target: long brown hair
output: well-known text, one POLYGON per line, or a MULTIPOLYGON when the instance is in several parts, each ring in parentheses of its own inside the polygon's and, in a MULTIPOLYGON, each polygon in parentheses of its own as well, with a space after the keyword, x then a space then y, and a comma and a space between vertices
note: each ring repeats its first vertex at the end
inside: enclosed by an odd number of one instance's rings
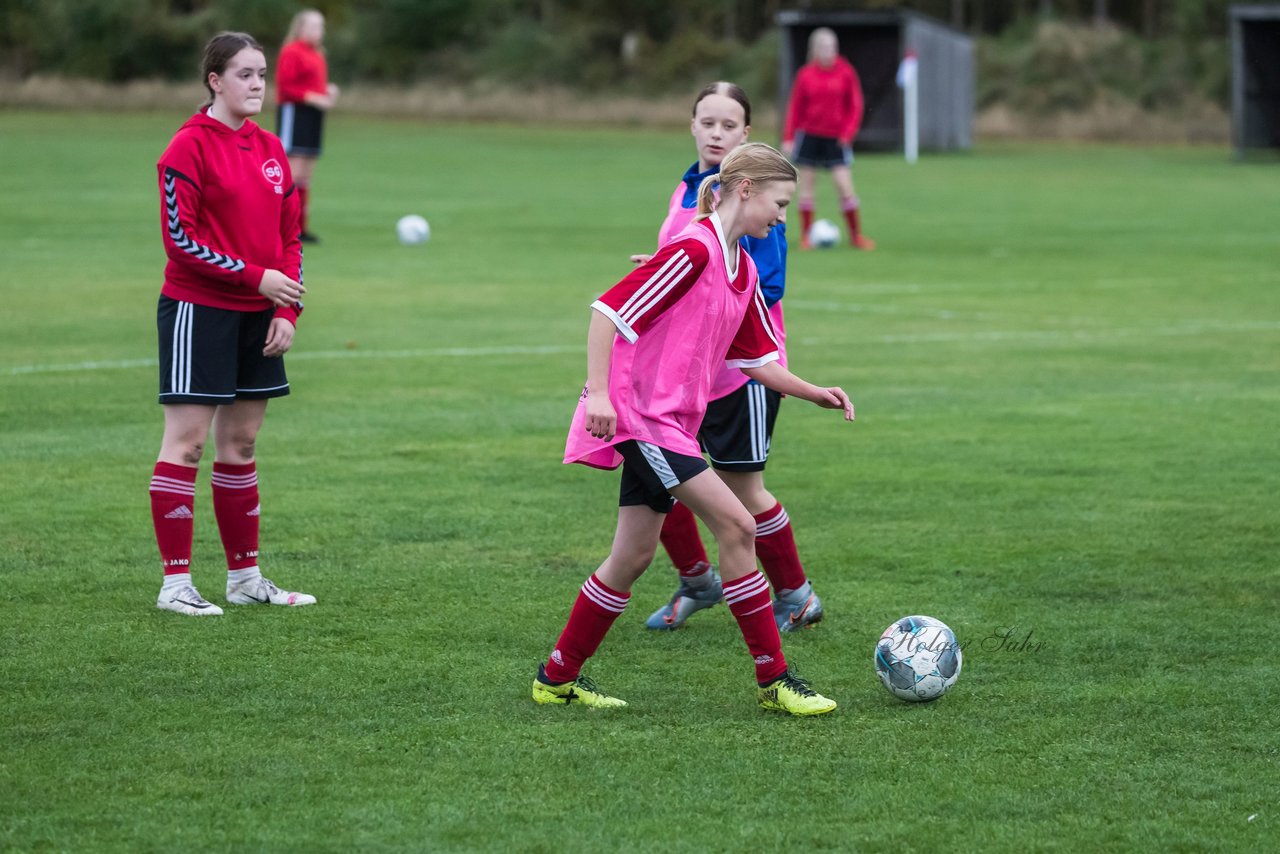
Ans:
POLYGON ((209 95, 201 109, 207 108, 214 103, 215 94, 209 83, 209 74, 223 75, 231 59, 242 50, 247 48, 263 52, 262 46, 250 35, 242 32, 224 31, 211 38, 204 48, 201 65, 202 80, 209 95))
POLYGON ((775 181, 797 181, 797 171, 793 164, 777 150, 764 143, 746 143, 732 150, 722 162, 718 175, 709 175, 699 186, 697 219, 706 219, 715 209, 715 185, 719 182, 722 196, 732 192, 745 180, 750 180, 754 186, 775 181))

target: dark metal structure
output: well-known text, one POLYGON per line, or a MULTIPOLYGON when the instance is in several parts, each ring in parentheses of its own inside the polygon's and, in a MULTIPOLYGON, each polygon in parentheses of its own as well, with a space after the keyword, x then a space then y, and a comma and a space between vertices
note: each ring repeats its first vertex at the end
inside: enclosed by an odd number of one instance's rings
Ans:
POLYGON ((1232 57, 1232 140, 1237 157, 1243 157, 1249 149, 1280 149, 1280 5, 1233 5, 1229 11, 1232 57))

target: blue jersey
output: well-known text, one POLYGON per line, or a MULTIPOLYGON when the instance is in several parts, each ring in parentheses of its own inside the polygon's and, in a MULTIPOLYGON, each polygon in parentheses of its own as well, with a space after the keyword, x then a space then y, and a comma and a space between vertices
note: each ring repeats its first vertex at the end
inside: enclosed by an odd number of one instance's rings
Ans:
MULTIPOLYGON (((784 297, 787 252, 786 223, 779 223, 766 238, 744 237, 740 239, 740 244, 751 256, 758 270, 761 290, 767 306, 771 306, 784 297)), ((681 203, 683 208, 692 209, 697 207, 697 192, 702 180, 719 172, 719 165, 704 172, 696 172, 698 165, 696 161, 683 176, 685 191, 681 203)))

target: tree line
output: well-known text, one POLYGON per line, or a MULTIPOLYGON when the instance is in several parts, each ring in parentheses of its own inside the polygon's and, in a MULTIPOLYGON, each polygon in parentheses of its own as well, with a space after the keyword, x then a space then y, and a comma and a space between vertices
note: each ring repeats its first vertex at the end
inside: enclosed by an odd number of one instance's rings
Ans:
MULTIPOLYGON (((592 90, 619 88, 656 93, 687 89, 690 79, 730 77, 763 94, 775 88, 777 46, 776 15, 781 9, 842 10, 910 9, 941 20, 989 45, 983 55, 1006 59, 1049 20, 1120 33, 1135 55, 1145 52, 1190 57, 1176 74, 1201 78, 1188 84, 1217 98, 1224 76, 1228 0, 815 0, 475 0, 315 0, 328 19, 327 46, 332 74, 337 80, 396 84, 428 79, 467 81, 486 79, 521 85, 556 84, 592 90)), ((234 28, 254 34, 274 53, 294 12, 310 4, 295 0, 0 0, 0 72, 11 78, 39 73, 122 81, 144 78, 189 79, 195 74, 201 44, 215 31, 234 28)))

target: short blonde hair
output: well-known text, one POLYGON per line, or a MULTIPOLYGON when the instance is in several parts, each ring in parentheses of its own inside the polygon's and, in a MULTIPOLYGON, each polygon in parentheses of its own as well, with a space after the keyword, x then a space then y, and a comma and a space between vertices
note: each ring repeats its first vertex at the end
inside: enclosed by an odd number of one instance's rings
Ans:
POLYGON ((308 17, 312 15, 317 15, 324 19, 323 13, 320 10, 312 8, 307 8, 301 10, 295 14, 291 20, 289 27, 285 36, 283 44, 288 45, 294 41, 298 40, 303 26, 308 17))
POLYGON ((798 180, 796 168, 781 152, 764 143, 746 143, 736 148, 727 155, 721 164, 719 173, 707 176, 698 187, 698 219, 709 217, 715 208, 715 188, 718 183, 722 194, 731 193, 746 179, 756 186, 769 182, 798 180))
POLYGON ((835 44, 837 52, 839 52, 839 42, 835 32, 831 28, 825 27, 820 27, 811 32, 808 41, 808 48, 807 59, 811 62, 815 59, 817 43, 820 37, 829 36, 835 44))

